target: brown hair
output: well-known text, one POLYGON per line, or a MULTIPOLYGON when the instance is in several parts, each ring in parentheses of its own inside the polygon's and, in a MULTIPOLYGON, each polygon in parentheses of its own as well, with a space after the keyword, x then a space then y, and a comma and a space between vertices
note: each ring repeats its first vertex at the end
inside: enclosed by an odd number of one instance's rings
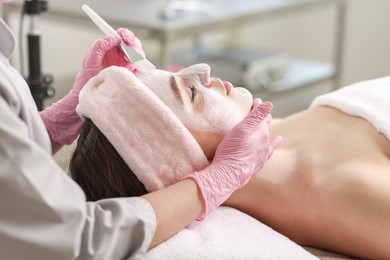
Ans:
POLYGON ((107 198, 118 197, 123 197, 140 196, 147 193, 147 191, 142 183, 138 179, 109 141, 90 119, 87 118, 81 130, 77 145, 71 158, 69 168, 71 177, 79 184, 84 191, 88 201, 94 201, 107 198))

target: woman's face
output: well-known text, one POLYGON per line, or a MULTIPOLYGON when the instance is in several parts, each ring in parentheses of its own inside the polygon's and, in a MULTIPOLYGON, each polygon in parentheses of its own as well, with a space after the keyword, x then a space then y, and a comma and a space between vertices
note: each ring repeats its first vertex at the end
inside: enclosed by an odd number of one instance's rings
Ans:
POLYGON ((253 98, 250 92, 243 88, 234 88, 231 83, 222 80, 218 78, 210 78, 210 67, 206 64, 198 64, 186 68, 180 71, 175 73, 159 70, 138 74, 137 77, 157 95, 173 112, 182 122, 191 133, 200 145, 208 158, 212 158, 219 143, 226 134, 247 115, 251 108, 253 102, 253 98))

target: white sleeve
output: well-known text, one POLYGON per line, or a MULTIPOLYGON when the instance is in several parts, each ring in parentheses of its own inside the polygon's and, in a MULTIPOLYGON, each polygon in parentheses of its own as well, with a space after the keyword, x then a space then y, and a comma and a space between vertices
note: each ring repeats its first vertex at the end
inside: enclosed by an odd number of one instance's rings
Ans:
POLYGON ((0 237, 0 250, 2 259, 72 259, 76 258, 89 259, 106 259, 141 258, 146 251, 152 239, 156 226, 156 221, 153 209, 147 201, 141 198, 108 199, 94 203, 87 203, 84 194, 79 186, 58 166, 49 153, 36 143, 28 134, 28 125, 11 109, 9 104, 0 96, 0 237))

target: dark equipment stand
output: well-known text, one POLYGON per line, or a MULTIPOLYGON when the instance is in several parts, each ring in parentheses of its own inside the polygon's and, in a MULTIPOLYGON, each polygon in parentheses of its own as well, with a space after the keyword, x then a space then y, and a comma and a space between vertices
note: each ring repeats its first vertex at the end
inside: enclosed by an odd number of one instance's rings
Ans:
POLYGON ((38 15, 42 12, 47 10, 47 1, 43 0, 26 0, 24 12, 30 16, 30 24, 29 31, 27 34, 28 51, 28 55, 29 75, 26 80, 29 86, 32 95, 39 111, 43 110, 43 100, 49 97, 53 97, 55 92, 51 85, 53 81, 53 75, 43 75, 41 71, 40 38, 41 34, 36 25, 36 20, 38 15))

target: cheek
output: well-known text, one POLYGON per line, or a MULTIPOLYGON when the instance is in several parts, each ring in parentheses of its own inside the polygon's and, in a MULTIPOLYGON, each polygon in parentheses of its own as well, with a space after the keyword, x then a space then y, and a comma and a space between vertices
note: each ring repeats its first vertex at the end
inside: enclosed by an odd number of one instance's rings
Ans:
POLYGON ((200 132, 207 132, 216 134, 220 134, 224 135, 229 131, 245 117, 248 113, 250 109, 251 103, 247 106, 243 106, 234 102, 230 99, 225 97, 219 96, 213 98, 205 97, 205 104, 201 112, 197 113, 192 113, 188 111, 180 111, 183 113, 176 114, 188 129, 193 129, 200 132))
POLYGON ((236 125, 249 113, 252 103, 249 99, 249 102, 242 99, 233 98, 229 97, 220 97, 212 101, 208 102, 203 111, 202 115, 206 122, 204 123, 209 123, 209 131, 220 133, 225 133, 229 131, 236 125))

